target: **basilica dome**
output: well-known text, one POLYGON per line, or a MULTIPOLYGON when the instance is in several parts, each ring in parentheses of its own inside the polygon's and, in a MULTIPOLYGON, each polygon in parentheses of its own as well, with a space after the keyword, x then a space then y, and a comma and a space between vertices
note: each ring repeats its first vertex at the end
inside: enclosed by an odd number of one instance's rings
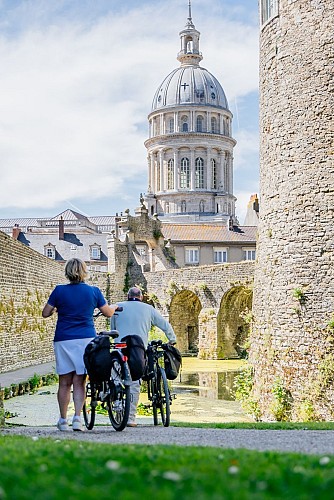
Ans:
POLYGON ((221 108, 228 110, 228 103, 223 88, 215 77, 208 71, 197 64, 193 65, 182 65, 169 74, 158 88, 155 94, 152 105, 152 112, 162 108, 184 105, 211 106, 221 108))

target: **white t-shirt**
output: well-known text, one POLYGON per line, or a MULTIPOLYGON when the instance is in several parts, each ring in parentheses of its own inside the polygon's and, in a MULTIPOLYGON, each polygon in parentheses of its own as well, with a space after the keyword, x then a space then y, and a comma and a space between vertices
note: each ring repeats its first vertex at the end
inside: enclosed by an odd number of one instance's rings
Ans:
POLYGON ((117 303, 119 306, 123 307, 123 311, 118 313, 114 325, 119 332, 120 336, 120 340, 127 335, 137 335, 141 337, 146 348, 148 343, 148 334, 152 326, 156 326, 162 330, 170 341, 176 342, 176 337, 172 327, 154 307, 148 304, 135 300, 136 301, 131 300, 117 303))

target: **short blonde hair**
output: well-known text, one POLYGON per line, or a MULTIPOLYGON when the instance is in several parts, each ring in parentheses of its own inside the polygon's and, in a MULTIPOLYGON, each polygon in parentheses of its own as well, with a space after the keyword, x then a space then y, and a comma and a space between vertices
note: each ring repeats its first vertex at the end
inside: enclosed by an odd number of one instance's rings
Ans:
POLYGON ((65 275, 66 277, 70 282, 79 283, 84 281, 88 274, 87 268, 85 262, 77 258, 73 258, 68 261, 67 262, 65 266, 65 275))

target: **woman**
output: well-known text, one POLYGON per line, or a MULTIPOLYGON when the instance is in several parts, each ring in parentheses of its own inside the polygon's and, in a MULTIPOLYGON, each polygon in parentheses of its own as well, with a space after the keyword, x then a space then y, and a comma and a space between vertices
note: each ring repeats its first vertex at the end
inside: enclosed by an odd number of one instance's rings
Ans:
POLYGON ((75 413, 72 423, 72 430, 77 431, 83 430, 81 419, 81 413, 85 397, 85 368, 83 358, 85 347, 96 334, 93 318, 94 309, 98 308, 105 317, 112 317, 118 305, 109 305, 98 287, 88 285, 84 281, 88 273, 85 263, 79 259, 73 258, 66 263, 65 270, 65 275, 70 284, 56 286, 43 309, 42 316, 46 318, 52 315, 55 310, 58 314, 54 340, 54 347, 56 363, 56 371, 59 376, 58 401, 60 412, 60 417, 56 427, 61 431, 68 431, 67 412, 71 394, 71 388, 73 384, 73 398, 75 413))

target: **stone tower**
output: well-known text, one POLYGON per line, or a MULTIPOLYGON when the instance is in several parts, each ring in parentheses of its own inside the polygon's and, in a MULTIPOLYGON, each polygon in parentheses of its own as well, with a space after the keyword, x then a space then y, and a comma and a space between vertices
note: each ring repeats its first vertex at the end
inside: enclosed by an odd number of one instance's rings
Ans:
POLYGON ((273 387, 281 387, 284 397, 282 401, 287 417, 295 420, 320 419, 334 419, 334 317, 334 139, 333 124, 334 90, 333 72, 334 64, 334 0, 260 0, 260 192, 260 217, 253 308, 254 322, 250 361, 254 368, 255 383, 253 393, 264 419, 277 418, 278 392, 273 391, 273 387))
POLYGON ((148 189, 145 200, 150 215, 157 214, 164 219, 203 220, 211 219, 224 221, 235 216, 235 203, 236 199, 233 195, 233 148, 236 142, 231 136, 232 118, 224 91, 217 79, 208 71, 199 65, 202 59, 199 42, 200 36, 192 21, 191 6, 189 0, 189 14, 185 28, 180 33, 180 50, 177 57, 180 67, 171 72, 158 87, 154 97, 151 112, 148 117, 149 123, 149 138, 145 143, 148 154, 148 189))

